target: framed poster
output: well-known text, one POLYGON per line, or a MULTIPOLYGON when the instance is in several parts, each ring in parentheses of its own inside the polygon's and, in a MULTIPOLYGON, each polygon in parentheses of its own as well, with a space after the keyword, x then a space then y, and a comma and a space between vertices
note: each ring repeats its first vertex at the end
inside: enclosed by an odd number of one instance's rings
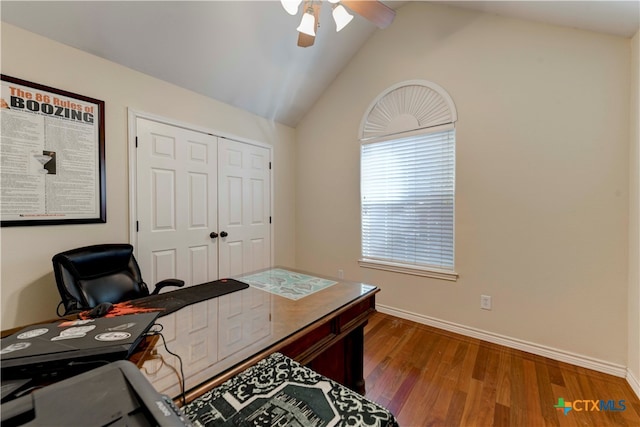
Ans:
POLYGON ((97 223, 106 223, 105 144, 104 101, 95 99, 0 74, 1 81, 0 118, 1 122, 0 143, 0 223, 1 227, 16 226, 97 223))

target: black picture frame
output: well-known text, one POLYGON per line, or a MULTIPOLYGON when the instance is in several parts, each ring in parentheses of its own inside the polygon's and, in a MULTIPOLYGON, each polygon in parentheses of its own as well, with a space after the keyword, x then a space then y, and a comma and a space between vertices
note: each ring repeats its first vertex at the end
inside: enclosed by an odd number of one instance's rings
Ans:
POLYGON ((8 134, 3 131, 0 149, 4 158, 0 171, 0 187, 3 191, 0 197, 0 227, 102 223, 106 223, 105 115, 105 101, 17 78, 0 74, 2 93, 2 127, 18 131, 8 134), (39 148, 29 147, 29 140, 22 135, 29 132, 32 139, 42 138, 42 154, 39 148), (71 179, 65 182, 63 176, 73 177, 72 163, 77 170, 86 176, 88 180, 71 179), (81 146, 74 161, 64 162, 65 153, 73 153, 73 146, 81 146), (22 200, 35 200, 24 212, 20 211, 22 200), (19 198, 24 187, 31 191, 26 197, 19 198), (78 187, 75 198, 69 196, 73 191, 74 181, 78 187), (42 163, 42 167, 30 165, 33 159, 42 163), (43 205, 44 209, 35 208, 36 204, 43 205), (88 162, 82 162, 81 153, 88 162), (40 133, 32 128, 41 128, 40 133), (44 176, 38 179, 38 172, 44 176), (68 206, 62 211, 60 206, 68 206), (73 206, 78 207, 74 213, 73 206), (53 151, 52 145, 58 148, 53 151))

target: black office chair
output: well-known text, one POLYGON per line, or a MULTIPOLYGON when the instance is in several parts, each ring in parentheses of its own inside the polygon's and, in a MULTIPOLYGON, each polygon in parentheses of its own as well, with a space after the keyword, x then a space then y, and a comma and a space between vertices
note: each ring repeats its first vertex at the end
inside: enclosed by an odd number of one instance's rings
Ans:
MULTIPOLYGON (((62 299, 57 309, 59 315, 60 304, 64 306, 64 315, 91 309, 97 305, 106 302, 115 303, 132 300, 150 295, 148 287, 142 279, 141 272, 133 254, 133 247, 128 244, 102 244, 79 248, 56 254, 52 259, 53 266, 58 290, 62 299)), ((184 286, 184 281, 177 279, 169 279, 158 282, 151 294, 155 295, 163 288, 167 286, 175 286, 180 287, 184 286)))

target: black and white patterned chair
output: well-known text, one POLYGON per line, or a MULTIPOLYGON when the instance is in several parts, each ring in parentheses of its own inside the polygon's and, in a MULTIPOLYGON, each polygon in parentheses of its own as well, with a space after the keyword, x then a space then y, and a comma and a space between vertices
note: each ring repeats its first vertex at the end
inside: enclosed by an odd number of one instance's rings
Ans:
POLYGON ((206 393, 181 409, 195 426, 363 426, 398 427, 396 419, 388 410, 345 387, 331 380, 279 353, 274 353, 216 388, 206 393))

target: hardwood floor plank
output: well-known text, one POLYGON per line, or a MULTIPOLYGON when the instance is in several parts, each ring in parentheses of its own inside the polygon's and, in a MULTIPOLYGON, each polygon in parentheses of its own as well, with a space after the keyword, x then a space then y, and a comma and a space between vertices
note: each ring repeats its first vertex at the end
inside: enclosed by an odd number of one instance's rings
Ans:
MULTIPOLYGON (((462 417, 466 403, 467 394, 459 390, 455 390, 453 396, 451 400, 451 404, 449 408, 445 422, 444 426, 461 426, 462 417)), ((414 424, 410 421, 406 424, 402 424, 408 426, 417 425, 419 424, 414 424)))
POLYGON ((428 410, 428 416, 425 417, 425 426, 440 427, 444 425, 447 418, 447 416, 455 392, 454 388, 442 387, 439 392, 435 403, 428 410))
MULTIPOLYGON (((565 415, 563 410, 555 407, 558 403, 558 398, 562 397, 565 401, 572 402, 577 398, 572 394, 570 389, 565 386, 558 386, 552 383, 552 388, 554 395, 554 400, 553 404, 555 409, 557 413, 557 417, 560 427, 572 427, 585 426, 581 423, 585 421, 577 417, 573 414, 569 415, 565 415)), ((564 383, 565 378, 563 378, 564 383)))
POLYGON ((496 402, 494 410, 494 417, 492 425, 496 427, 508 427, 510 424, 510 409, 506 406, 496 402))
POLYGON ((547 363, 547 368, 549 375, 549 379, 551 383, 556 385, 563 386, 565 385, 561 370, 557 362, 553 360, 549 360, 547 363))
POLYGON ((365 329, 365 377, 367 388, 366 396, 391 410, 401 426, 466 427, 506 426, 523 427, 555 426, 560 427, 589 426, 629 426, 640 427, 640 401, 624 379, 438 329, 376 312, 365 329), (609 406, 599 411, 577 410, 584 408, 580 404, 566 414, 554 407, 560 398, 573 403, 582 400, 605 400, 624 401, 625 411, 612 411, 609 406))
POLYGON ((438 387, 425 380, 422 376, 422 371, 413 389, 409 394, 401 410, 396 413, 399 422, 402 426, 407 425, 423 425, 428 423, 427 421, 431 416, 430 411, 436 400, 437 396, 433 396, 433 390, 438 391, 438 387))
MULTIPOLYGON (((385 407, 388 406, 389 402, 392 398, 395 391, 404 379, 407 374, 407 370, 411 364, 401 359, 399 360, 393 357, 389 357, 385 366, 384 370, 381 371, 377 381, 373 385, 370 390, 371 395, 370 397, 385 407)), ((367 389, 371 386, 367 385, 367 389)), ((367 391, 368 395, 369 397, 369 391, 367 391)))
MULTIPOLYGON (((380 397, 383 402, 391 402, 408 377, 417 377, 410 379, 410 382, 415 384, 419 375, 419 370, 415 369, 412 363, 401 358, 394 358, 388 367, 388 371, 385 376, 384 386, 380 392, 380 397)), ((386 405, 390 405, 390 403, 385 403, 386 405)))
MULTIPOLYGON (((612 409, 621 409, 620 400, 627 400, 623 398, 625 394, 623 388, 616 384, 612 383, 606 379, 594 377, 589 379, 592 385, 593 398, 607 403, 601 403, 601 408, 612 409)), ((600 411, 601 415, 607 418, 616 425, 637 427, 639 424, 633 424, 635 411, 632 407, 628 408, 625 401, 625 411, 610 410, 600 411)))
POLYGON ((473 426, 482 425, 477 418, 481 409, 481 398, 482 382, 478 380, 472 379, 467 395, 466 403, 464 407, 460 425, 467 426, 473 426))
POLYGON ((470 343, 468 349, 465 360, 463 361, 459 376, 458 383, 458 390, 464 391, 468 390, 471 381, 476 358, 479 350, 479 345, 476 343, 470 343))
MULTIPOLYGON (((640 418, 640 401, 637 401, 627 400, 627 407, 629 407, 629 402, 631 402, 630 407, 631 405, 631 408, 635 409, 635 413, 637 414, 638 418, 640 418)), ((626 387, 630 390, 629 391, 628 395, 633 395, 633 393, 630 387, 626 387)))
POLYGON ((552 384, 550 377, 548 368, 545 363, 536 363, 535 368, 538 391, 539 406, 546 426, 552 426, 559 427, 558 412, 553 406, 557 401, 553 393, 552 384))
POLYGON ((448 341, 442 337, 434 337, 432 342, 434 345, 425 348, 425 350, 421 352, 417 356, 418 363, 417 364, 421 369, 421 381, 430 383, 436 379, 436 374, 440 366, 441 368, 441 356, 442 352, 438 350, 438 345, 445 346, 448 341))
POLYGON ((626 410, 625 415, 628 419, 633 420, 640 419, 640 399, 635 399, 635 394, 629 384, 625 382, 624 384, 617 383, 616 385, 619 392, 613 396, 624 398, 626 410))
POLYGON ((498 365, 500 358, 498 352, 489 350, 486 355, 485 361, 484 378, 482 384, 482 388, 479 401, 479 406, 475 408, 476 412, 475 421, 477 426, 491 426, 494 418, 494 413, 497 396, 498 370, 498 365))
MULTIPOLYGON (((443 370, 450 366, 446 363, 441 363, 441 353, 433 350, 438 348, 432 345, 429 350, 420 353, 419 357, 416 358, 417 362, 416 366, 420 373, 415 386, 405 404, 403 408, 403 416, 407 417, 420 425, 426 425, 433 421, 431 413, 439 398, 439 394, 442 389, 440 381, 444 376, 443 370)), ((442 336, 438 339, 432 338, 434 343, 442 340, 442 336)), ((414 350, 419 352, 418 347, 414 350)), ((422 330, 422 335, 426 332, 422 330)))
POLYGON ((510 392, 511 388, 510 365, 511 358, 509 352, 505 351, 500 351, 500 357, 498 367, 498 381, 497 386, 496 403, 508 409, 511 405, 511 394, 510 392))
MULTIPOLYGON (((365 352, 364 365, 364 369, 365 377, 371 370, 376 368, 377 361, 381 358, 390 360, 390 357, 393 353, 394 348, 398 347, 401 337, 406 336, 413 328, 405 322, 392 321, 388 322, 378 322, 378 326, 373 325, 374 329, 365 331, 365 342, 366 340, 371 351, 365 352)), ((373 316, 374 321, 378 316, 373 316)), ((370 320, 370 324, 374 323, 370 320)))
MULTIPOLYGON (((464 362, 468 356, 469 350, 469 343, 452 340, 450 340, 456 344, 455 348, 455 352, 447 371, 445 372, 443 380, 444 382, 444 386, 454 389, 458 388, 460 383, 460 379, 463 373, 465 367, 464 362)), ((466 375, 465 371, 464 375, 466 375)))
POLYGON ((510 416, 511 426, 517 427, 526 425, 526 402, 524 376, 524 359, 515 354, 511 354, 510 357, 511 361, 510 365, 511 389, 510 397, 511 403, 511 418, 510 416))
POLYGON ((484 372, 486 365, 486 360, 489 353, 489 349, 485 346, 480 346, 480 347, 475 360, 472 376, 472 378, 480 381, 484 381, 484 372))
POLYGON ((540 391, 538 387, 536 371, 534 362, 530 360, 524 360, 523 364, 524 372, 524 382, 525 402, 524 402, 526 409, 526 425, 541 426, 545 424, 541 409, 542 403, 540 400, 540 391))
MULTIPOLYGON (((391 359, 390 357, 385 357, 377 363, 372 363, 373 368, 367 375, 365 372, 366 388, 366 396, 375 401, 379 400, 379 395, 383 381, 381 381, 381 377, 386 371, 391 359)), ((365 352, 365 360, 366 358, 366 350, 365 352)))
POLYGON ((416 367, 410 367, 409 371, 398 389, 393 395, 387 407, 392 413, 399 413, 402 409, 410 394, 414 389, 418 380, 420 372, 416 367))

